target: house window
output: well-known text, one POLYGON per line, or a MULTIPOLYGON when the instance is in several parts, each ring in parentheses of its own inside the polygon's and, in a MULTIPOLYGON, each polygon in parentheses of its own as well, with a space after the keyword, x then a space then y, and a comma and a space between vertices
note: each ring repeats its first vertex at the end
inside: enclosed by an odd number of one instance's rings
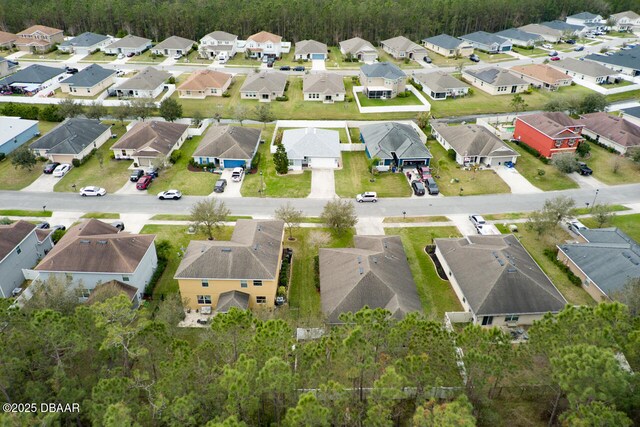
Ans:
POLYGON ((492 324, 493 320, 493 316, 484 316, 482 320, 482 325, 483 325, 487 326, 492 324))
POLYGON ((241 280, 240 283, 241 288, 247 288, 248 286, 248 281, 246 280, 241 280))
POLYGON ((85 298, 83 299, 89 298, 91 292, 90 290, 83 287, 75 289, 75 292, 78 298, 85 298))
POLYGON ((519 316, 517 315, 507 315, 509 316, 505 316, 505 322, 517 322, 519 320, 519 316))
POLYGON ((211 304, 211 296, 209 295, 198 295, 197 298, 198 304, 211 304))
POLYGON ((122 276, 122 281, 125 282, 129 282, 130 278, 129 276, 122 276))
POLYGON ((562 143, 562 141, 557 141, 556 143, 555 141, 555 146, 556 148, 561 147, 562 143))
POLYGON ((19 254, 22 252, 20 247, 18 246, 16 249, 16 253, 19 254))
POLYGON ((263 285, 262 280, 253 280, 253 285, 256 286, 261 286, 263 285))
POLYGON ((208 280, 203 280, 201 281, 202 287, 209 287, 209 285, 208 280))
POLYGON ((256 296, 256 303, 259 304, 265 304, 266 302, 266 296, 256 296))

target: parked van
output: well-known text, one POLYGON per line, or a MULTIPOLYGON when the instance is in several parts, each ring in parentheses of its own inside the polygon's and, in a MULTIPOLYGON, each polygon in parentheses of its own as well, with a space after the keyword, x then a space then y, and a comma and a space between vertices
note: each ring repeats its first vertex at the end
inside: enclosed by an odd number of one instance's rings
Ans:
POLYGON ((432 177, 429 177, 424 180, 424 183, 427 188, 428 193, 431 195, 438 195, 439 193, 439 189, 435 181, 432 177))

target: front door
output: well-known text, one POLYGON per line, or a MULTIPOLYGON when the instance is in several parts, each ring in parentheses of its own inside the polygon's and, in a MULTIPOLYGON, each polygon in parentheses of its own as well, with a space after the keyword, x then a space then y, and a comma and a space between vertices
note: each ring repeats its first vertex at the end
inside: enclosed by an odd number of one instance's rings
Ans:
POLYGON ((512 86, 511 91, 511 93, 516 93, 517 89, 517 86, 512 86))

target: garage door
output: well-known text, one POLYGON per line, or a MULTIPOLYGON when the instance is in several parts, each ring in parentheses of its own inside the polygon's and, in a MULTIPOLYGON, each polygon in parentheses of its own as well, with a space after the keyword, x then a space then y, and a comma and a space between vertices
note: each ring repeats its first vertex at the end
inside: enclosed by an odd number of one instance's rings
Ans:
POLYGON ((311 57, 311 59, 319 60, 323 60, 325 59, 325 55, 323 54, 312 54, 311 57))
POLYGON ((224 160, 223 163, 223 168, 230 168, 241 167, 245 165, 245 160, 224 160))
POLYGON ((318 169, 319 168, 335 168, 338 166, 337 163, 337 159, 333 158, 312 158, 309 162, 309 167, 318 169))

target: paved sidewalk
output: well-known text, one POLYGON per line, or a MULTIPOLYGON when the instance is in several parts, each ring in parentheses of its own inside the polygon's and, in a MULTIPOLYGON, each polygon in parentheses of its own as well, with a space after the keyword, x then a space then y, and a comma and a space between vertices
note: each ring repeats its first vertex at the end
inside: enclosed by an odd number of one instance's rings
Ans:
POLYGON ((383 217, 360 217, 355 227, 357 235, 385 235, 384 229, 383 222, 383 217))
POLYGON ((311 191, 308 197, 311 198, 332 198, 336 196, 335 191, 335 178, 333 169, 313 169, 312 174, 311 191))
POLYGON ((508 168, 501 165, 494 168, 494 169, 498 175, 510 188, 513 194, 522 194, 541 193, 543 191, 532 184, 514 168, 508 168))

